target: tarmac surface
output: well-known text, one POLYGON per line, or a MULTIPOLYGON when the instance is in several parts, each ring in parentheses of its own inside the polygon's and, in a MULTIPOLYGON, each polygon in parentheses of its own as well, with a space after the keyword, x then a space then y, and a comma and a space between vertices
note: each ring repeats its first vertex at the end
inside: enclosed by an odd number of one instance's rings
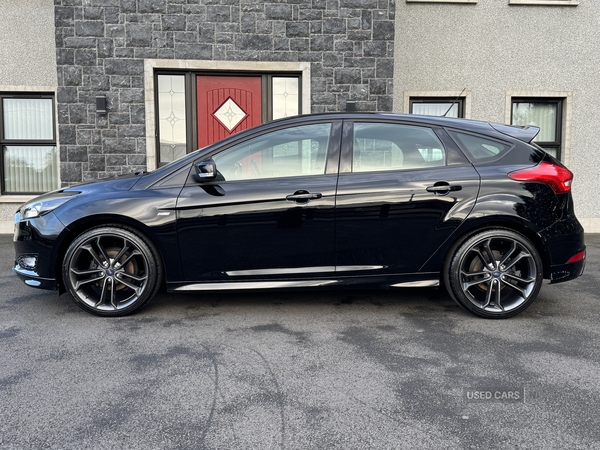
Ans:
POLYGON ((437 290, 373 290, 247 293, 160 294, 133 317, 109 319, 92 316, 77 308, 69 295, 27 288, 11 271, 13 261, 12 236, 0 234, 0 448, 7 449, 352 449, 490 449, 503 448, 583 449, 600 448, 600 235, 587 235, 588 256, 585 276, 571 282, 544 286, 536 302, 520 316, 500 321, 480 319, 458 308, 446 294, 437 290))

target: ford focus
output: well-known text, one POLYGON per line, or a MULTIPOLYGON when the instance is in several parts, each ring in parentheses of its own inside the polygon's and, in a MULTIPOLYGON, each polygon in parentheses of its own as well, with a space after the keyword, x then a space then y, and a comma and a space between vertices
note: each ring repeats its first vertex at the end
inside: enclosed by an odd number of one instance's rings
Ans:
POLYGON ((573 173, 534 143, 537 127, 517 127, 460 119, 388 114, 338 113, 294 117, 272 122, 233 135, 149 173, 137 173, 64 188, 35 198, 19 208, 15 216, 15 273, 29 286, 68 292, 82 309, 101 316, 122 316, 138 310, 164 286, 169 292, 267 289, 367 287, 387 288, 443 286, 465 310, 485 318, 507 318, 522 312, 536 299, 545 278, 552 283, 568 281, 584 273, 585 249, 583 229, 575 216, 571 191, 573 173))

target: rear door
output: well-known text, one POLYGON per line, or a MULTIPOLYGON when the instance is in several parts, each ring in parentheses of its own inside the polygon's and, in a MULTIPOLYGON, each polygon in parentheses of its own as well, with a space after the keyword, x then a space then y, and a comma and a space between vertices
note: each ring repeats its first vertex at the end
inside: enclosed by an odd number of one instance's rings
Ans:
POLYGON ((336 202, 336 226, 337 270, 356 275, 401 273, 415 273, 461 223, 472 209, 479 190, 479 175, 458 149, 445 147, 441 141, 447 136, 443 130, 425 126, 394 122, 383 123, 366 121, 346 121, 344 126, 341 163, 336 202))

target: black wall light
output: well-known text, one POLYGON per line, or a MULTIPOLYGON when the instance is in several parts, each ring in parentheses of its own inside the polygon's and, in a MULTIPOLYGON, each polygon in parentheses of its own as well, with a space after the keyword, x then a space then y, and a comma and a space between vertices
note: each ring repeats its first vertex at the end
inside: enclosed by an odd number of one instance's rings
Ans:
POLYGON ((96 113, 99 115, 106 115, 107 111, 107 102, 106 95, 100 95, 96 96, 96 113))
POLYGON ((355 112, 356 110, 356 102, 353 100, 347 100, 346 103, 346 112, 355 112))

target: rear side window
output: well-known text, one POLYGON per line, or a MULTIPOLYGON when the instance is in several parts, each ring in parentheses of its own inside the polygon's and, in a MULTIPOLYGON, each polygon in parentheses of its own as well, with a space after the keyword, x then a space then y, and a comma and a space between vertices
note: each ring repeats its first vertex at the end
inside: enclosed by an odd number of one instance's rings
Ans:
POLYGON ((468 155, 472 161, 485 162, 497 160, 510 150, 512 146, 509 144, 477 135, 473 135, 459 132, 450 132, 451 135, 461 144, 462 148, 468 152, 468 155))
POLYGON ((399 124, 373 123, 354 123, 353 153, 353 172, 360 172, 415 169, 421 169, 432 167, 444 166, 446 162, 445 149, 431 128, 399 124))

